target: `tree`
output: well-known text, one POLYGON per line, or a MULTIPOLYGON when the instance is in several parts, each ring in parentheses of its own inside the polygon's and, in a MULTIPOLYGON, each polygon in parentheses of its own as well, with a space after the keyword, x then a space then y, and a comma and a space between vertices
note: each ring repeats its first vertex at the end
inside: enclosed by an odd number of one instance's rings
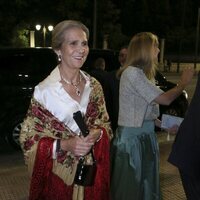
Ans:
POLYGON ((122 28, 122 32, 127 36, 132 37, 135 33, 143 31, 148 31, 152 32, 156 34, 161 38, 165 38, 167 50, 168 52, 172 51, 177 52, 179 48, 180 39, 182 38, 183 51, 187 52, 192 50, 194 43, 194 36, 196 24, 197 7, 199 7, 200 2, 197 0, 191 1, 173 0, 140 0, 142 1, 134 0, 128 0, 124 1, 118 0, 113 0, 121 9, 120 19, 120 23, 122 28))
POLYGON ((121 26, 119 23, 119 19, 120 11, 116 6, 111 0, 101 0, 101 3, 99 0, 97 3, 97 26, 98 38, 97 47, 102 48, 103 46, 103 41, 105 37, 108 37, 108 47, 111 48, 117 49, 121 47, 120 46, 127 42, 127 36, 124 35, 121 31, 121 26))
MULTIPOLYGON (((125 0, 97 0, 97 47, 102 48, 104 35, 108 35, 109 48, 118 49, 121 45, 126 44, 135 33, 143 31, 150 31, 157 34, 161 38, 165 38, 166 44, 166 52, 177 51, 179 47, 180 39, 182 40, 183 51, 186 52, 190 51, 194 48, 197 19, 197 9, 200 5, 199 0, 188 1, 184 0, 125 0)), ((73 19, 81 21, 89 28, 91 35, 89 42, 92 45, 93 25, 93 6, 94 0, 61 0, 57 1, 41 0, 0 0, 0 46, 17 46, 22 45, 26 46, 29 39, 29 35, 27 31, 34 30, 37 23, 45 25, 51 24, 54 25, 63 20, 69 19, 73 19)))

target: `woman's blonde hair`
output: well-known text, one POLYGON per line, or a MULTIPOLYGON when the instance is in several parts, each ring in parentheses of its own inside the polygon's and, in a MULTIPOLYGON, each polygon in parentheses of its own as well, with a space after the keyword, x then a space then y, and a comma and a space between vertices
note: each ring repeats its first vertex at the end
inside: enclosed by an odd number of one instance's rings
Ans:
POLYGON ((128 47, 128 51, 126 61, 124 65, 118 73, 118 77, 120 77, 122 73, 128 66, 132 66, 137 67, 143 69, 143 70, 146 75, 148 79, 153 79, 155 75, 156 72, 157 60, 154 59, 152 55, 152 47, 154 46, 158 47, 159 43, 158 41, 158 37, 152 33, 148 32, 142 32, 133 36, 133 37, 130 42, 128 47))
POLYGON ((88 41, 89 39, 89 31, 87 27, 85 25, 78 21, 72 20, 67 20, 63 21, 57 24, 54 29, 52 33, 52 43, 51 45, 54 50, 58 50, 60 49, 63 42, 64 42, 64 38, 66 31, 68 31, 70 29, 76 27, 74 28, 79 28, 83 30, 86 34, 88 41))

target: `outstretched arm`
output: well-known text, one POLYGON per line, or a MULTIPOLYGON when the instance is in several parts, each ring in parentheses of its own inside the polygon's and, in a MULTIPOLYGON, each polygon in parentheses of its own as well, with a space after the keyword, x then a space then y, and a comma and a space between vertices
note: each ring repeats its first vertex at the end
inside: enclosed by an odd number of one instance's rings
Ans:
POLYGON ((185 69, 182 74, 179 82, 178 85, 164 93, 163 93, 156 98, 155 99, 154 101, 159 104, 164 105, 168 105, 180 95, 185 88, 191 81, 194 74, 194 69, 188 69, 190 68, 186 69, 185 69))

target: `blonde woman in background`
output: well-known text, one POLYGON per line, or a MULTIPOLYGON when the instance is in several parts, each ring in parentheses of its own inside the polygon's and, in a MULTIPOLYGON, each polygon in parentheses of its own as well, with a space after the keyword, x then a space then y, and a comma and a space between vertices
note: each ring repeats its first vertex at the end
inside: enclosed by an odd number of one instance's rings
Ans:
MULTIPOLYGON (((190 82, 193 76, 194 71, 190 69, 184 71, 177 86, 166 92, 164 92, 156 86, 154 78, 156 71, 156 67, 159 50, 159 45, 157 36, 149 32, 143 32, 137 34, 132 38, 128 47, 128 52, 126 62, 124 66, 119 73, 120 79, 119 102, 119 110, 118 127, 112 145, 112 169, 111 186, 112 200, 158 200, 161 198, 159 186, 159 151, 154 128, 155 125, 160 127, 161 123, 157 118, 159 115, 159 108, 157 104, 168 105, 181 94, 183 90, 190 82)), ((171 127, 172 131, 177 127, 171 127)))

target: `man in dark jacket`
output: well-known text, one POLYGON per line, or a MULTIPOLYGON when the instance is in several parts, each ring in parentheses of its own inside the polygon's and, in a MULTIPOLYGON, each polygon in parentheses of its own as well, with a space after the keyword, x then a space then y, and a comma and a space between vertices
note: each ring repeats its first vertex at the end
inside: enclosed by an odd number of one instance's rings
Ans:
POLYGON ((183 122, 180 126, 169 157, 168 161, 177 167, 179 170, 183 186, 188 200, 200 200, 200 119, 200 72, 198 73, 198 79, 194 95, 191 102, 183 122))
POLYGON ((109 72, 109 87, 110 93, 111 111, 112 109, 110 117, 111 121, 112 128, 115 133, 115 131, 118 125, 118 121, 119 103, 119 84, 120 80, 117 76, 118 71, 125 63, 127 55, 127 50, 128 46, 122 46, 119 52, 118 59, 120 65, 119 69, 109 72))

